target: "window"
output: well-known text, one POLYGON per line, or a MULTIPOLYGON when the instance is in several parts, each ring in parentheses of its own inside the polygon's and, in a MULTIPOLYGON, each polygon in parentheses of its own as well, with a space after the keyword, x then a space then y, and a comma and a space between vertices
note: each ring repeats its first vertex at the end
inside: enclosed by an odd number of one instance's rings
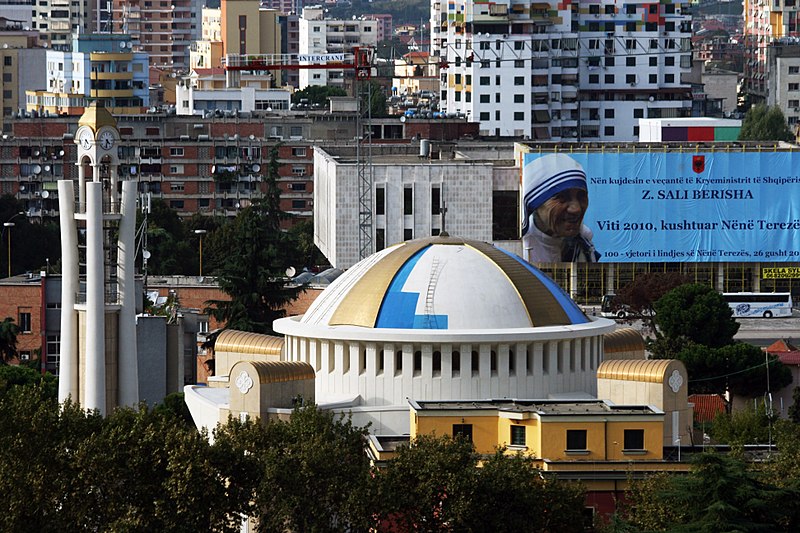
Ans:
POLYGON ((514 85, 521 86, 519 85, 524 85, 524 77, 522 76, 518 76, 514 77, 514 85))
POLYGON ((170 191, 173 192, 181 192, 185 190, 185 186, 184 182, 174 182, 170 183, 170 191))
POLYGON ((292 200, 292 209, 306 209, 306 201, 304 200, 292 200))
POLYGON ((510 444, 513 446, 526 446, 526 427, 521 425, 512 425, 511 427, 510 444))
POLYGON ((404 187, 404 199, 403 203, 404 209, 404 215, 413 215, 413 189, 410 187, 404 187))
POLYGON ((296 148, 292 148, 292 156, 297 157, 305 157, 306 155, 306 148, 304 147, 294 147, 296 148))
POLYGON ((376 202, 376 215, 385 215, 385 187, 376 187, 376 194, 375 198, 376 202))
POLYGON ((525 119, 525 113, 523 112, 514 112, 513 117, 514 121, 524 121, 525 119))
POLYGON ((612 84, 615 82, 615 78, 614 74, 606 74, 604 77, 605 84, 606 83, 612 84))
POLYGON ((30 310, 20 310, 19 315, 19 328, 20 332, 25 333, 31 333, 31 314, 30 310))
POLYGON ((471 442, 472 440, 472 424, 453 424, 453 438, 463 438, 471 442))
POLYGON ((604 112, 604 118, 609 119, 613 119, 615 114, 614 111, 613 107, 612 109, 605 109, 604 112))
POLYGON ((489 121, 490 119, 490 112, 480 112, 479 119, 481 121, 489 121))
POLYGON ((405 241, 412 240, 413 238, 413 230, 408 228, 404 229, 404 239, 405 241))
POLYGON ((460 375, 461 363, 461 357, 459 351, 453 351, 451 355, 451 364, 453 377, 456 377, 460 375))
MULTIPOLYGON (((789 66, 788 69, 788 74, 800 74, 800 66, 789 66)), ((5 59, 9 59, 11 58, 7 58, 5 59)))
POLYGON ((640 108, 638 109, 634 109, 633 112, 633 118, 637 118, 636 119, 640 118, 644 118, 644 110, 640 108))
POLYGON ((184 200, 171 200, 170 203, 170 208, 175 209, 184 209, 184 200))
POLYGON ((170 156, 180 156, 180 157, 184 156, 184 148, 182 147, 172 147, 174 148, 170 148, 170 156))
POLYGON ((791 91, 796 91, 800 90, 800 84, 796 83, 789 83, 788 86, 788 90, 791 91))
POLYGON ((615 128, 612 126, 605 126, 604 129, 604 135, 607 136, 614 136, 615 132, 615 128))
POLYGON ((631 67, 635 67, 636 65, 636 57, 627 57, 626 60, 626 66, 631 67))
POLYGON ((403 352, 399 350, 395 352, 395 375, 397 375, 402 374, 403 362, 403 352))
POLYGON ((432 374, 435 376, 441 376, 441 351, 434 351, 432 354, 432 374))
POLYGON ((438 186, 433 186, 431 190, 431 215, 439 215, 441 212, 441 188, 438 186))
POLYGON ((665 66, 674 66, 675 62, 675 58, 673 56, 669 56, 664 58, 664 62, 665 66))
POLYGON ((490 77, 488 76, 481 76, 479 79, 479 85, 483 86, 487 86, 490 85, 490 77))
POLYGON ((615 58, 612 56, 610 56, 605 58, 605 65, 606 67, 615 66, 615 58))
POLYGON ((674 83, 674 74, 665 74, 665 80, 664 78, 665 83, 674 83))
POLYGON ((420 375, 422 368, 422 355, 421 351, 415 351, 413 357, 413 371, 414 375, 420 375))
POLYGON ((515 94, 514 97, 514 103, 524 103, 524 94, 515 94))
POLYGON ((12 66, 12 57, 10 56, 5 56, 4 59, 4 65, 7 66, 12 66))
POLYGON ((471 368, 472 374, 473 376, 477 376, 479 372, 479 355, 477 351, 472 351, 471 354, 471 368))
POLYGON ((587 434, 586 430, 566 430, 566 451, 587 451, 587 434))
POLYGON ((589 77, 589 83, 591 84, 595 84, 599 83, 599 75, 597 74, 590 74, 589 77))
POLYGON ((650 74, 648 78, 649 83, 655 84, 658 82, 657 78, 657 74, 650 74))
POLYGON ((630 450, 637 451, 642 451, 645 449, 644 444, 644 429, 624 429, 624 443, 623 450, 626 451, 630 450))

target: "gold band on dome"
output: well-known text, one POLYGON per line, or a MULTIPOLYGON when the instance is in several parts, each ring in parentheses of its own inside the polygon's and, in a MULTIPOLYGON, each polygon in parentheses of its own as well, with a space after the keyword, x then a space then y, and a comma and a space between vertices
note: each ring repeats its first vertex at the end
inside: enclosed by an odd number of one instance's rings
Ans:
POLYGON ((608 379, 628 381, 639 381, 655 383, 661 383, 665 381, 665 377, 669 366, 675 360, 665 359, 660 359, 656 360, 608 360, 601 363, 597 371, 597 379, 608 379))
POLYGON ((421 250, 433 244, 464 244, 464 240, 450 237, 434 237, 408 241, 398 246, 383 258, 363 275, 348 292, 339 304, 329 321, 329 325, 347 325, 367 327, 371 328, 375 327, 381 305, 389 286, 397 273, 412 256, 421 250))
POLYGON ((312 366, 306 362, 294 361, 249 361, 258 374, 260 384, 286 382, 300 380, 315 380, 315 372, 312 366))
POLYGON ((285 342, 284 338, 262 334, 233 330, 225 330, 218 335, 214 347, 216 353, 231 353, 246 354, 275 355, 280 356, 285 342))
POLYGON ((468 241, 466 244, 487 257, 506 275, 512 285, 516 290, 528 314, 531 326, 536 327, 563 325, 572 324, 571 320, 561 305, 545 284, 538 280, 523 264, 490 244, 477 241, 468 241))

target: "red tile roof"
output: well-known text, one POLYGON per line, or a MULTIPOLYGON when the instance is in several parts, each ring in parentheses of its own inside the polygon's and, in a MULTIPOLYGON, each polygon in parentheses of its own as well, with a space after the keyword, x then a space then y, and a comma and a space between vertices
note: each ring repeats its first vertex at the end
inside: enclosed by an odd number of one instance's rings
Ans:
POLYGON ((697 422, 710 422, 720 413, 725 412, 725 402, 721 395, 713 394, 693 394, 688 396, 688 402, 694 404, 694 420, 697 422))
POLYGON ((794 351, 790 352, 785 352, 777 354, 779 359, 783 364, 788 365, 800 365, 800 351, 794 351))
POLYGON ((765 349, 766 353, 775 354, 790 352, 796 352, 800 349, 792 344, 792 343, 785 339, 781 339, 776 341, 765 349))

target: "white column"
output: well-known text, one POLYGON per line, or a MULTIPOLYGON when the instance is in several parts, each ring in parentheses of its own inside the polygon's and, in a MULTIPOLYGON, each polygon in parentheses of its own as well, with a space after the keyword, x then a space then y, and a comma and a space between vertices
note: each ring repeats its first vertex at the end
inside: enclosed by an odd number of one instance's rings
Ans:
POLYGON ((86 313, 85 344, 84 409, 98 409, 104 417, 106 410, 105 333, 104 275, 103 260, 103 241, 102 184, 96 181, 86 184, 87 194, 86 214, 87 218, 86 249, 86 313))
POLYGON ((76 224, 74 216, 75 206, 73 180, 59 180, 58 185, 62 257, 61 296, 60 347, 59 366, 59 402, 62 403, 71 397, 74 402, 79 401, 78 388, 77 320, 75 308, 75 300, 79 285, 78 278, 78 249, 76 224))
MULTIPOLYGON (((118 334, 119 348, 118 384, 119 388, 119 406, 135 406, 139 403, 138 370, 138 356, 136 340, 135 279, 134 273, 136 208, 136 183, 129 180, 122 183, 121 219, 119 229, 117 274, 120 305, 118 334)), ((116 185, 113 185, 112 199, 115 195, 116 185)))
POLYGON ((78 191, 79 189, 78 201, 79 203, 77 211, 81 213, 85 212, 86 206, 86 174, 85 169, 82 160, 77 163, 78 171, 78 191))

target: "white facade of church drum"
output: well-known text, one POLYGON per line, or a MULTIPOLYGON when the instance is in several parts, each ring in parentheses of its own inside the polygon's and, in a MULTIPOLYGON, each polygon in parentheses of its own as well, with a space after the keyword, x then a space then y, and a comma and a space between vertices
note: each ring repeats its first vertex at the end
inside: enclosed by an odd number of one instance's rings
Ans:
POLYGON ((585 398, 597 395, 596 371, 603 358, 603 334, 611 332, 616 325, 607 319, 589 318, 551 279, 517 256, 486 243, 443 236, 404 242, 371 256, 353 266, 320 295, 305 315, 275 321, 275 330, 286 335, 285 360, 308 362, 316 372, 316 403, 352 412, 356 423, 372 422, 372 433, 408 433, 408 400, 461 400, 499 398, 585 398))

